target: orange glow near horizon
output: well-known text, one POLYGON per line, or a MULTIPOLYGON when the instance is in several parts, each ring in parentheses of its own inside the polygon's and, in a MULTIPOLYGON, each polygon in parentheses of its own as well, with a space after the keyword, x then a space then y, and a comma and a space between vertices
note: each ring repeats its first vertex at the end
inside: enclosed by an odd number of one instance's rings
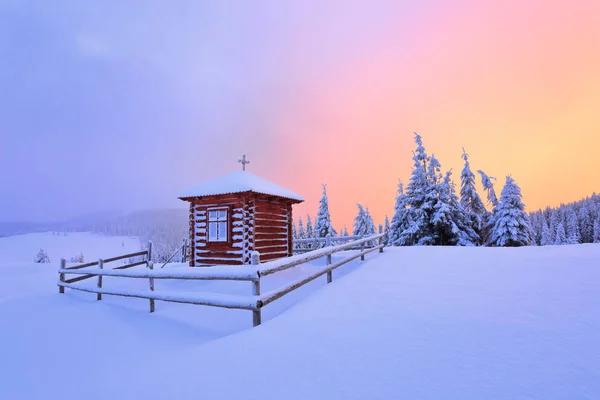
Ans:
POLYGON ((333 224, 337 229, 346 225, 350 231, 358 202, 370 207, 377 223, 383 222, 384 215, 392 216, 397 180, 408 182, 412 164, 413 130, 422 135, 427 153, 436 155, 444 169, 452 169, 457 189, 460 181, 462 146, 469 153, 472 171, 481 169, 498 179, 496 190, 499 196, 506 175, 512 175, 521 186, 528 211, 580 199, 600 189, 600 72, 600 1, 536 1, 496 2, 460 1, 461 7, 431 13, 421 26, 387 32, 387 40, 375 43, 370 55, 345 64, 327 79, 303 87, 289 96, 285 109, 276 116, 275 129, 280 135, 275 146, 285 151, 273 157, 282 167, 276 171, 255 171, 305 196, 307 202, 295 207, 295 219, 308 213, 315 217, 321 192, 321 183, 327 183, 333 224))

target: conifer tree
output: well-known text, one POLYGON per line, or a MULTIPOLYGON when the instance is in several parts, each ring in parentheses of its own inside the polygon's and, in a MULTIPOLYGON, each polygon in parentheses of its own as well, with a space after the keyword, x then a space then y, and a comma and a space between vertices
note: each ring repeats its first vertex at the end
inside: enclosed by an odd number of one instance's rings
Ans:
POLYGON ((496 212, 493 218, 494 224, 490 237, 490 242, 492 246, 503 247, 513 247, 530 245, 533 241, 533 234, 528 214, 525 211, 525 206, 522 202, 522 197, 521 190, 512 177, 507 176, 505 185, 502 191, 500 200, 496 208, 496 212))
POLYGON ((552 245, 556 242, 556 235, 559 221, 557 212, 554 209, 550 214, 550 226, 549 224, 550 235, 549 239, 552 245))
MULTIPOLYGON (((434 244, 439 245, 473 246, 478 244, 480 238, 467 219, 467 215, 462 208, 457 197, 451 177, 451 171, 447 171, 446 175, 442 181, 438 180, 437 200, 434 206, 434 212, 432 221, 435 229, 435 240, 434 244)), ((432 156, 431 166, 439 162, 432 156)))
POLYGON ((376 229, 374 221, 371 215, 368 207, 366 207, 365 213, 365 217, 366 235, 371 235, 376 234, 376 229))
MULTIPOLYGON (((431 243, 432 227, 430 222, 433 209, 433 205, 428 197, 430 190, 427 178, 428 165, 430 158, 427 154, 423 145, 421 136, 415 133, 415 143, 418 145, 413 155, 414 164, 409 183, 406 188, 405 205, 407 209, 407 217, 400 223, 404 224, 404 228, 395 239, 393 245, 408 246, 419 244, 421 245, 431 243)), ((393 237, 397 234, 393 227, 393 237)))
POLYGON ((568 231, 567 240, 567 244, 579 244, 581 239, 580 235, 578 222, 576 213, 572 208, 567 215, 567 233, 568 231))
POLYGON ((463 147, 463 153, 462 157, 465 163, 462 171, 461 178, 460 205, 467 214, 471 226, 478 234, 483 228, 484 221, 487 219, 487 211, 480 197, 476 191, 475 180, 475 176, 470 168, 469 157, 463 147))
POLYGON ((331 221, 329 209, 328 204, 328 198, 325 184, 323 184, 323 194, 320 203, 314 228, 315 235, 322 238, 328 235, 334 236, 338 234, 333 227, 331 221))
POLYGON ((384 227, 383 231, 384 235, 383 240, 383 244, 386 246, 388 246, 390 242, 390 222, 388 217, 386 214, 384 222, 384 227))
POLYGON ((600 215, 594 220, 593 229, 594 233, 593 234, 593 243, 600 243, 600 215))
POLYGON ((481 179, 484 189, 487 193, 487 198, 493 209, 497 207, 499 202, 496 195, 494 187, 494 182, 497 180, 493 177, 490 177, 481 170, 476 171, 481 175, 481 179))
POLYGON ((578 215, 578 223, 580 228, 580 232, 581 238, 580 243, 589 243, 593 242, 593 234, 594 230, 593 228, 594 220, 593 216, 590 212, 589 208, 584 203, 580 209, 578 215))
POLYGON ((307 219, 305 232, 306 236, 306 238, 313 238, 314 236, 314 234, 312 222, 311 218, 309 214, 307 214, 307 219))
POLYGON ((408 200, 407 196, 404 192, 404 187, 402 182, 398 182, 398 186, 397 195, 390 229, 389 240, 390 245, 402 245, 399 240, 402 233, 410 226, 412 221, 410 216, 411 212, 409 208, 408 200))
POLYGON ((559 221, 557 227, 556 233, 555 236, 555 240, 554 244, 557 245, 563 245, 567 244, 567 238, 565 229, 563 224, 562 221, 559 221))
POLYGON ((306 238, 306 234, 303 223, 302 218, 303 217, 299 217, 298 221, 297 236, 298 239, 304 239, 306 238))
POLYGON ((367 231, 367 222, 365 210, 361 204, 357 203, 358 211, 357 215, 354 219, 353 228, 353 235, 357 236, 361 236, 366 235, 367 231))
POLYGON ((292 238, 294 239, 298 239, 298 232, 297 227, 295 221, 293 221, 292 224, 292 238))
POLYGON ((542 233, 541 240, 540 244, 543 246, 552 245, 553 243, 553 236, 550 229, 549 225, 544 221, 543 224, 543 228, 542 233))

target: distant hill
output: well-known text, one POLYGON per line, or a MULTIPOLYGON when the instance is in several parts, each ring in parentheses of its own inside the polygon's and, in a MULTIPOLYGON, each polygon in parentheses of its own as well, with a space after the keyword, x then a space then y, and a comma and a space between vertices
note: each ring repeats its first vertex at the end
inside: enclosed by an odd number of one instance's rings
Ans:
POLYGON ((149 241, 153 241, 153 252, 155 261, 159 262, 165 260, 182 244, 182 240, 188 236, 188 211, 184 209, 155 209, 138 211, 127 214, 123 214, 117 211, 104 211, 91 214, 61 222, 53 223, 9 222, 0 223, 0 236, 6 236, 47 231, 76 232, 84 232, 88 231, 111 236, 131 236, 138 237, 145 244, 149 241))

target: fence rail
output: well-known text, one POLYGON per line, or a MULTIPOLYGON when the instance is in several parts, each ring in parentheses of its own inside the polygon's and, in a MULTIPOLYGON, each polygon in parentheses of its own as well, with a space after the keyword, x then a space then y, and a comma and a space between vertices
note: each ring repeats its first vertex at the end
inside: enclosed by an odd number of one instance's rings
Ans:
POLYGON ((150 243, 147 251, 120 256, 72 267, 66 267, 66 262, 63 258, 59 271, 59 292, 63 294, 65 288, 89 292, 97 294, 97 300, 102 300, 102 294, 149 299, 151 312, 155 312, 155 300, 238 309, 251 310, 253 314, 253 327, 261 324, 263 307, 323 275, 327 275, 327 283, 331 283, 333 270, 357 258, 365 259, 365 255, 377 250, 382 253, 384 248, 383 241, 384 234, 380 233, 366 237, 354 237, 352 242, 334 245, 330 237, 324 238, 326 247, 285 258, 260 264, 260 253, 253 251, 251 259, 251 266, 219 266, 203 269, 191 269, 187 271, 172 271, 168 269, 153 270, 153 264, 150 260, 152 247, 150 243), (252 283, 252 294, 247 296, 206 293, 155 292, 154 279, 197 280, 223 280, 248 281, 252 283), (261 294, 261 277, 280 272, 322 257, 327 257, 327 264, 310 275, 293 281, 278 289, 261 294), (145 279, 149 279, 149 289, 145 291, 111 290, 102 287, 103 276, 145 279), (146 255, 146 260, 111 269, 104 269, 104 263, 138 255, 146 255), (354 248, 359 245, 360 252, 333 263, 332 255, 338 252, 354 248), (86 287, 73 284, 92 277, 98 277, 97 287, 86 287), (143 271, 124 270, 143 263, 148 267, 143 271), (65 281, 66 274, 80 275, 65 281))
MULTIPOLYGON (((363 235, 337 236, 333 237, 328 235, 327 237, 316 237, 304 239, 295 239, 294 244, 293 253, 297 254, 300 253, 310 252, 323 247, 333 245, 331 244, 335 243, 343 242, 343 244, 350 243, 354 243, 358 240, 365 238, 367 236, 363 235)), ((347 249, 359 250, 361 247, 348 247, 347 249)))
MULTIPOLYGON (((86 263, 68 267, 66 265, 66 259, 61 259, 59 273, 59 293, 63 293, 66 286, 61 284, 71 284, 97 276, 99 277, 98 283, 98 287, 102 288, 102 275, 100 274, 91 273, 87 270, 80 273, 78 270, 91 267, 98 266, 101 271, 104 264, 128 258, 134 257, 145 256, 145 260, 124 265, 114 268, 114 270, 122 270, 145 264, 149 265, 152 254, 152 242, 148 242, 147 250, 104 259, 99 259, 98 261, 86 263), (69 279, 65 279, 65 274, 78 274, 83 276, 81 276, 69 279)), ((101 295, 99 294, 97 299, 101 300, 101 295)))

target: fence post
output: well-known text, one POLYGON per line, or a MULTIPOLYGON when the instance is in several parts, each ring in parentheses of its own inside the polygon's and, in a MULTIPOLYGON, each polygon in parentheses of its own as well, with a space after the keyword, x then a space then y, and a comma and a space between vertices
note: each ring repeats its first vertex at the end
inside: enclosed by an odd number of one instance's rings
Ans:
MULTIPOLYGON (((360 252, 363 253, 365 248, 365 242, 362 242, 361 245, 360 252)), ((365 259, 365 258, 364 254, 362 254, 361 255, 361 261, 364 261, 365 259)), ((364 236, 361 236, 361 240, 363 237, 364 236)))
MULTIPOLYGON (((253 326, 255 327, 261 324, 262 315, 261 309, 253 310, 253 326)), ((254 250, 251 254, 251 265, 252 265, 258 268, 258 266, 260 263, 260 253, 254 250)), ((252 281, 253 287, 253 296, 260 296, 260 276, 258 276, 256 280, 252 281)))
MULTIPOLYGON (((60 269, 63 270, 66 268, 66 259, 62 258, 61 257, 60 264, 60 269)), ((59 277, 60 282, 64 282, 65 280, 65 274, 60 272, 59 277)), ((65 293, 65 287, 63 286, 59 286, 59 293, 65 293)))
MULTIPOLYGON (((331 234, 327 234, 325 244, 326 247, 330 247, 331 245, 331 234)), ((327 283, 331 283, 332 281, 332 271, 328 271, 327 274, 327 283)), ((327 256, 327 265, 331 265, 332 261, 332 256, 333 255, 329 254, 327 256)))
POLYGON ((187 239, 185 238, 183 239, 182 250, 182 255, 181 262, 184 263, 186 262, 187 244, 187 239))
MULTIPOLYGON (((383 245, 384 238, 382 235, 379 239, 379 245, 383 245)), ((383 228, 382 224, 379 224, 379 234, 382 234, 383 232, 383 228)), ((383 253, 383 248, 382 246, 379 250, 379 253, 383 253)))
MULTIPOLYGON (((155 300, 153 299, 149 299, 150 303, 150 311, 152 314, 155 310, 155 300)), ((154 292, 154 278, 150 276, 149 281, 150 291, 153 292, 154 292)), ((151 272, 153 269, 153 262, 151 261, 148 262, 148 267, 150 270, 151 272)))
MULTIPOLYGON (((98 275, 98 279, 97 286, 100 290, 102 287, 102 281, 103 277, 102 275, 98 275)), ((103 268, 103 263, 104 263, 103 259, 99 259, 98 262, 98 266, 101 271, 103 268)), ((97 299, 98 301, 102 300, 102 293, 97 293, 97 299)))
POLYGON ((149 262, 151 261, 152 257, 152 242, 150 241, 148 241, 147 258, 147 266, 149 266, 149 262))

